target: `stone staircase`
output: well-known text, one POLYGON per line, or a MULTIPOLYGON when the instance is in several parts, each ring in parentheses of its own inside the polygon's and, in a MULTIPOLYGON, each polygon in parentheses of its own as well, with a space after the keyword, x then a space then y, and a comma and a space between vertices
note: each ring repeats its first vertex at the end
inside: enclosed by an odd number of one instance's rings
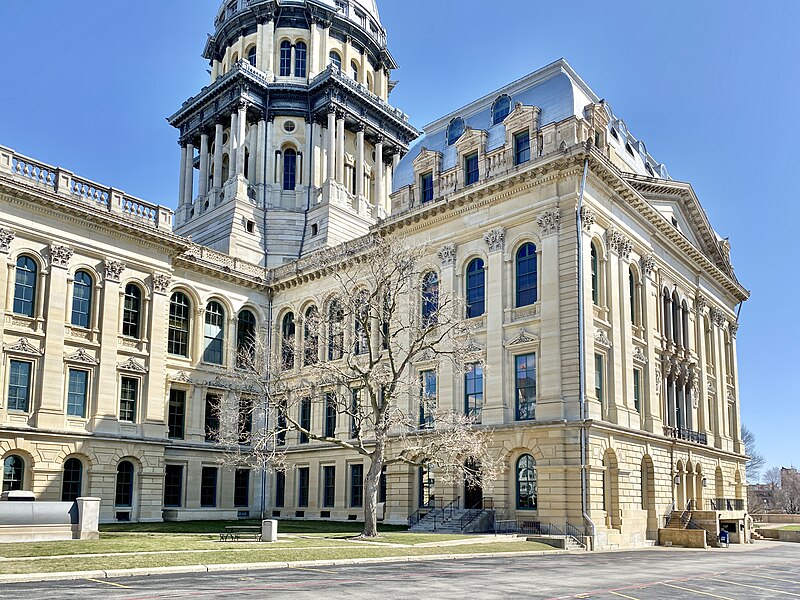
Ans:
POLYGON ((452 534, 485 532, 490 530, 494 521, 494 511, 489 509, 452 509, 434 509, 429 512, 408 530, 412 532, 452 534), (461 523, 465 523, 463 529, 461 523))

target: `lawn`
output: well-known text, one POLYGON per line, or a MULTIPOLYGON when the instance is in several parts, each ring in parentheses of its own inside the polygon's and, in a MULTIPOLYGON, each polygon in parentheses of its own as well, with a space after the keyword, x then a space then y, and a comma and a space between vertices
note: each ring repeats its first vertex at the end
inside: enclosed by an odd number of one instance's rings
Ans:
MULTIPOLYGON (((218 534, 227 526, 235 525, 256 526, 261 524, 259 520, 239 520, 237 521, 196 521, 152 523, 129 523, 107 524, 100 526, 100 532, 158 533, 197 534, 218 534)), ((356 522, 281 520, 277 526, 280 533, 321 533, 359 535, 363 528, 363 523, 356 522)), ((408 530, 407 526, 388 525, 378 524, 379 532, 399 532, 408 530)))
POLYGON ((781 528, 781 530, 790 531, 800 531, 800 525, 788 525, 790 526, 785 526, 781 528))

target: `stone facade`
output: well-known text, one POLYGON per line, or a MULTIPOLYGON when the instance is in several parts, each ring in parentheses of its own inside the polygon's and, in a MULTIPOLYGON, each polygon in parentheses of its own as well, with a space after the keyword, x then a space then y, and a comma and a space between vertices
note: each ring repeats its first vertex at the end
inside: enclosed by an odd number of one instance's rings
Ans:
MULTIPOLYGON (((0 252, 8 264, 0 273, 0 336, 3 342, 0 414, 1 457, 19 456, 25 465, 21 486, 46 499, 61 499, 67 458, 82 461, 84 494, 102 498, 102 519, 223 518, 260 510, 263 488, 267 513, 282 517, 361 519, 364 513, 353 496, 351 473, 362 458, 330 446, 287 439, 292 466, 279 488, 276 474, 244 476, 219 467, 213 495, 208 488, 220 453, 206 437, 206 396, 224 394, 234 364, 239 330, 248 326, 275 349, 283 316, 317 306, 322 314, 333 281, 309 272, 308 253, 366 234, 401 235, 430 243, 429 263, 444 289, 465 295, 469 264, 483 261, 485 311, 475 318, 477 345, 491 367, 484 376, 480 427, 493 430, 494 450, 508 468, 482 495, 493 499, 498 519, 536 521, 586 531, 596 547, 653 542, 670 509, 715 508, 721 500, 744 515, 744 450, 740 437, 735 308, 749 296, 733 275, 727 244, 713 231, 690 185, 674 181, 564 61, 557 62, 426 127, 423 142, 402 159, 414 130, 387 104, 390 68, 383 30, 370 28, 376 10, 360 26, 365 3, 349 2, 345 18, 310 0, 301 10, 308 10, 310 29, 291 27, 268 10, 274 2, 252 2, 221 12, 206 54, 212 62, 212 84, 170 119, 182 133, 181 194, 176 214, 0 147, 0 252), (289 83, 312 93, 322 76, 350 91, 340 94, 332 86, 310 113, 270 104, 289 83), (275 187, 284 173, 277 162, 289 135, 297 150, 314 156, 293 191, 275 187), (294 69, 298 41, 307 40, 310 57, 305 78, 280 76, 281 40, 289 40, 294 69), (11 361, 32 365, 28 407, 11 409, 11 361), (85 416, 70 415, 70 370, 89 372, 85 416), (347 192, 343 170, 352 158, 356 174, 375 172, 380 190, 347 192), (31 317, 16 299, 26 256, 35 266, 31 317), (80 271, 89 275, 91 306, 85 326, 76 325, 76 296, 80 271), (252 163, 237 159, 234 175, 214 176, 238 134, 252 163), (518 358, 530 360, 535 388, 522 411, 518 358), (346 65, 359 58, 372 66, 349 75, 324 66, 335 48, 346 65), (140 328, 131 334, 128 315, 130 283, 141 292, 140 328), (335 467, 335 502, 322 507, 323 467, 335 467), (120 496, 120 462, 133 464, 133 500, 120 496), (123 409, 123 381, 139 381, 134 415, 123 409), (224 34, 236 14, 253 26, 241 38, 224 34), (383 129, 363 120, 382 111, 400 119, 383 129), (308 468, 308 503, 298 503, 300 468, 308 468), (176 434, 175 391, 186 401, 180 437, 176 434), (361 121, 346 111, 355 101, 373 103, 361 121), (255 64, 239 62, 255 44, 255 64), (208 120, 222 119, 211 142, 208 120), (394 134, 394 155, 381 144, 394 134), (243 324, 246 310, 256 324, 243 324), (532 465, 521 479, 521 464, 532 465)), ((418 469, 396 465, 388 470, 381 514, 387 522, 402 523, 432 495, 466 505, 476 498, 460 486, 443 487, 418 469)), ((436 373, 438 404, 464 410, 466 382, 441 368, 436 373)), ((312 414, 312 428, 322 430, 323 414, 312 414)))

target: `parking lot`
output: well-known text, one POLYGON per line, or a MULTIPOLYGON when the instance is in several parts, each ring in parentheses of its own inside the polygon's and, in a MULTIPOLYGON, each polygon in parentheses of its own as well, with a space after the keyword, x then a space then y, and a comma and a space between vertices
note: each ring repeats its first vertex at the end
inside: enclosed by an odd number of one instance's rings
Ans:
POLYGON ((571 599, 614 600, 693 599, 712 598, 734 600, 800 597, 800 544, 760 542, 754 546, 704 550, 655 549, 530 557, 505 557, 363 565, 305 567, 273 570, 171 575, 117 579, 84 580, 3 585, 0 589, 0 598, 69 598, 113 600, 156 600, 164 598, 261 598, 290 593, 293 599, 339 598, 380 600, 399 598, 430 599, 473 598, 519 598, 543 600, 571 599))

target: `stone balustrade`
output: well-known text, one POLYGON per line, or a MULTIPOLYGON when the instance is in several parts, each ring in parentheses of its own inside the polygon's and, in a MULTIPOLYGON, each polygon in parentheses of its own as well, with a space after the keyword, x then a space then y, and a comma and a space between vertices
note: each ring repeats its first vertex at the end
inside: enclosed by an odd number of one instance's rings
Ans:
POLYGON ((9 176, 14 180, 46 190, 91 208, 110 213, 144 226, 168 232, 172 231, 174 214, 171 209, 145 201, 115 189, 78 176, 67 170, 49 165, 19 154, 10 149, 0 146, 0 176, 9 176))

